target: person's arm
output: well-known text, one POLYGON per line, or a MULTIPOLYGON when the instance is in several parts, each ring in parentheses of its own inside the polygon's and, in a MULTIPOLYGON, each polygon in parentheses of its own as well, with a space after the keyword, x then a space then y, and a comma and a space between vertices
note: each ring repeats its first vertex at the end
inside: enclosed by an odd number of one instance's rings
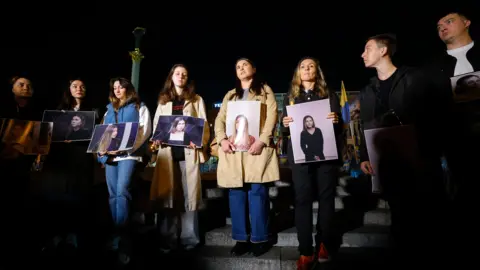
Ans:
POLYGON ((300 135, 300 145, 302 150, 305 155, 307 154, 307 146, 305 140, 306 142, 306 135, 307 135, 305 131, 302 131, 300 135))
MULTIPOLYGON (((156 110, 153 121, 152 138, 153 140, 153 137, 157 128, 158 121, 161 114, 161 104, 159 103, 156 110)), ((157 140, 161 140, 160 138, 156 138, 157 140)))
POLYGON ((286 137, 290 135, 290 131, 289 127, 285 127, 283 124, 283 118, 288 116, 287 110, 286 108, 289 104, 290 106, 290 99, 288 93, 284 98, 282 105, 282 114, 281 118, 282 118, 281 124, 281 128, 283 137, 286 137))
POLYGON ((203 139, 202 140, 203 147, 205 148, 207 147, 210 140, 210 129, 209 124, 207 120, 207 115, 204 101, 202 97, 200 96, 198 96, 198 106, 199 108, 197 114, 198 112, 198 117, 204 119, 203 139))
POLYGON ((148 108, 144 105, 140 107, 139 114, 139 124, 136 141, 135 142, 133 148, 127 151, 129 155, 133 153, 141 147, 146 141, 150 136, 152 132, 152 126, 150 114, 148 108))
POLYGON ((265 85, 264 87, 266 96, 266 118, 264 126, 260 134, 259 139, 266 145, 264 146, 269 146, 270 142, 273 137, 273 132, 277 123, 278 115, 276 98, 272 90, 269 86, 265 85))
POLYGON ((215 126, 214 128, 216 141, 219 146, 221 145, 221 141, 228 138, 226 134, 226 116, 228 103, 230 99, 231 95, 230 91, 224 97, 222 104, 215 120, 215 126))

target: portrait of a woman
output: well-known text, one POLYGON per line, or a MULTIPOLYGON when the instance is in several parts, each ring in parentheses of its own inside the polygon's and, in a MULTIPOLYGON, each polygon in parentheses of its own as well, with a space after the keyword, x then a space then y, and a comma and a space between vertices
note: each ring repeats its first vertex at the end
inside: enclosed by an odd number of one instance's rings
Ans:
POLYGON ((301 149, 305 155, 305 161, 315 161, 326 160, 323 152, 324 146, 324 142, 323 135, 320 129, 315 126, 315 122, 312 116, 306 115, 303 119, 303 129, 301 133, 300 140, 301 149))
POLYGON ((120 146, 121 142, 121 138, 117 138, 118 132, 118 127, 115 125, 112 124, 108 125, 103 134, 98 144, 97 148, 97 152, 101 154, 110 151, 117 151, 120 146))
POLYGON ((186 127, 186 120, 182 117, 176 117, 172 123, 168 133, 167 133, 165 137, 162 141, 163 141, 167 144, 178 145, 182 145, 189 146, 191 141, 190 137, 186 131, 185 133, 186 127))
POLYGON ((244 152, 248 151, 255 141, 255 137, 249 134, 248 123, 248 119, 243 115, 238 115, 235 119, 235 128, 233 131, 232 135, 228 138, 230 142, 234 145, 235 149, 235 151, 239 151, 244 152))
POLYGON ((71 119, 70 124, 68 128, 65 136, 65 140, 68 141, 82 140, 86 140, 90 139, 90 135, 89 130, 85 129, 86 119, 84 115, 76 113, 71 119))

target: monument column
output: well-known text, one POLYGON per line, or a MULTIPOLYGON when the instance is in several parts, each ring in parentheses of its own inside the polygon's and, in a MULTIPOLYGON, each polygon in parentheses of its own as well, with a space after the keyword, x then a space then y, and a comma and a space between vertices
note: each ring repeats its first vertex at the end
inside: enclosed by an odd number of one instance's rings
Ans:
POLYGON ((130 55, 132 59, 132 68, 131 81, 137 91, 138 94, 139 90, 139 83, 140 67, 141 61, 144 57, 144 56, 140 51, 140 42, 142 37, 145 33, 145 28, 138 27, 134 29, 133 33, 135 37, 135 47, 134 51, 129 52, 130 55))

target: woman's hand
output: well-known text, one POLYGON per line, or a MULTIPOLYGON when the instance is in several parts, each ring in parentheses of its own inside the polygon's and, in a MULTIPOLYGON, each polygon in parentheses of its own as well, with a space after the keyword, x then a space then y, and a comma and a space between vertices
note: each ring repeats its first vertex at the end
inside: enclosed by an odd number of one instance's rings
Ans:
POLYGON ((69 140, 65 140, 64 143, 71 143, 73 141, 69 140))
POLYGON ((121 151, 108 151, 107 154, 113 156, 119 155, 121 151))
POLYGON ((104 156, 107 152, 98 152, 99 157, 100 156, 104 156))
POLYGON ((284 127, 289 127, 290 122, 294 122, 293 121, 292 117, 287 116, 283 118, 283 123, 284 127))
POLYGON ((190 145, 188 147, 192 149, 195 149, 196 147, 196 145, 191 141, 190 140, 190 145))
POLYGON ((234 151, 235 147, 228 139, 223 139, 220 144, 221 144, 221 145, 223 152, 228 153, 232 153, 234 151))
POLYGON ((334 113, 336 112, 331 112, 327 115, 327 119, 332 119, 332 121, 335 125, 336 124, 340 121, 339 120, 338 114, 334 113))
POLYGON ((263 149, 265 145, 262 141, 258 140, 253 143, 248 151, 249 154, 254 155, 259 155, 261 154, 263 149))

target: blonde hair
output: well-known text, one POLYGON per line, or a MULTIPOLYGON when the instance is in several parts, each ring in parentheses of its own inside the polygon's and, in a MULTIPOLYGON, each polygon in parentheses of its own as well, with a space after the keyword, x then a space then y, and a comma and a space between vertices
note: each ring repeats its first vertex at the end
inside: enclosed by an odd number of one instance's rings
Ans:
POLYGON ((300 66, 303 61, 308 59, 313 60, 316 66, 316 75, 315 80, 314 90, 320 97, 324 98, 329 96, 328 88, 325 79, 324 75, 320 67, 319 62, 317 59, 310 57, 303 57, 298 63, 296 68, 292 79, 291 84, 289 95, 290 102, 292 102, 295 98, 299 96, 301 87, 302 87, 302 82, 300 74, 300 66))
POLYGON ((248 129, 248 119, 243 115, 238 115, 235 119, 235 127, 233 130, 233 132, 230 140, 232 144, 239 145, 237 144, 244 145, 249 145, 250 143, 250 135, 248 129), (241 121, 242 120, 244 121, 244 125, 239 127, 240 131, 239 133, 236 127, 237 121, 241 121))
POLYGON ((118 127, 115 125, 112 124, 108 125, 103 134, 98 145, 97 152, 103 153, 101 152, 107 152, 112 140, 112 135, 113 131, 118 127))

